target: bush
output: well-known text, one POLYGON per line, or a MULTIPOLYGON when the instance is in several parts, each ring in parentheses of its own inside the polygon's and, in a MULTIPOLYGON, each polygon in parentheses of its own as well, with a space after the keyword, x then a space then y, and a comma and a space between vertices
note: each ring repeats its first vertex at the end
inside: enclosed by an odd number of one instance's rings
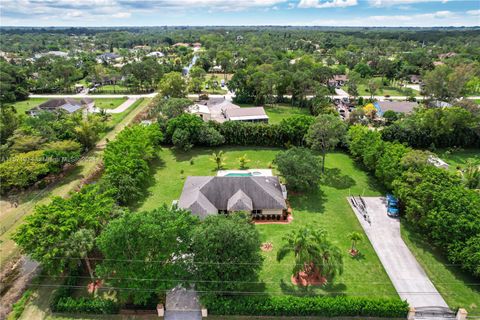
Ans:
POLYGON ((90 298, 82 297, 78 298, 68 297, 60 297, 52 307, 53 312, 78 313, 101 314, 115 314, 119 312, 120 307, 118 303, 112 300, 101 298, 90 298))
POLYGON ((406 317, 409 309, 408 303, 399 299, 379 298, 375 299, 359 297, 347 297, 343 296, 331 297, 306 297, 284 296, 247 296, 243 297, 205 297, 202 301, 211 315, 245 315, 268 316, 319 316, 328 317, 351 316, 402 318, 406 317))
POLYGON ((77 284, 75 275, 78 273, 74 270, 71 276, 67 278, 63 286, 56 290, 50 305, 50 307, 53 312, 76 313, 105 314, 115 314, 119 312, 120 308, 120 304, 112 300, 102 298, 84 297, 74 298, 70 296, 72 292, 71 288, 77 284))

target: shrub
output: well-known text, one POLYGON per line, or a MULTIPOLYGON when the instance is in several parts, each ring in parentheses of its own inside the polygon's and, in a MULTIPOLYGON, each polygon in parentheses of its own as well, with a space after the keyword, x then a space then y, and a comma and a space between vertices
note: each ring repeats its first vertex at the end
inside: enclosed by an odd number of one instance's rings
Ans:
POLYGON ((112 300, 101 298, 90 298, 82 297, 78 298, 68 297, 60 297, 52 308, 53 312, 78 313, 103 314, 115 314, 119 312, 120 307, 118 303, 112 300))
POLYGON ((204 297, 202 301, 211 315, 245 315, 268 316, 319 316, 328 317, 351 316, 378 317, 394 318, 395 317, 402 318, 406 317, 409 309, 408 302, 393 298, 378 298, 374 299, 370 298, 337 296, 338 297, 306 297, 284 296, 243 296, 241 297, 204 297))

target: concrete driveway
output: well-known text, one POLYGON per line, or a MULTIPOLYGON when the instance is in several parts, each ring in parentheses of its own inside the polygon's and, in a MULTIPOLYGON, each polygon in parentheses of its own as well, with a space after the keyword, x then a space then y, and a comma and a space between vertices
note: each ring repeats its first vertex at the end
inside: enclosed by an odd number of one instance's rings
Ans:
POLYGON ((366 205, 367 218, 365 218, 360 209, 353 205, 350 197, 348 200, 384 267, 399 295, 402 299, 406 299, 410 305, 416 308, 429 307, 437 307, 448 308, 448 306, 404 242, 400 234, 400 223, 399 219, 391 218, 386 215, 386 199, 382 197, 362 197, 366 205))

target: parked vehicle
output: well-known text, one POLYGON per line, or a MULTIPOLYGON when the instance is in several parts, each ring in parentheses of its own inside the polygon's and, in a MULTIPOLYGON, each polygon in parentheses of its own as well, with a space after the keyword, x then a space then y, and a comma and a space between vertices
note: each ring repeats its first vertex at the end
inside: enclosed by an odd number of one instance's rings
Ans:
POLYGON ((393 195, 389 194, 386 195, 387 203, 387 215, 391 217, 398 217, 400 213, 400 211, 398 205, 398 201, 393 195))

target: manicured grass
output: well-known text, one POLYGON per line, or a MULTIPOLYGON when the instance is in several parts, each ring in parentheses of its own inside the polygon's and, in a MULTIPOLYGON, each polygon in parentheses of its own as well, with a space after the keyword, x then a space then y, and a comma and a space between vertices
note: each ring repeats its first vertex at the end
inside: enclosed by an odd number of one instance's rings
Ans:
MULTIPOLYGON (((380 195, 381 193, 373 181, 346 153, 337 152, 328 154, 326 163, 327 171, 325 180, 320 188, 309 194, 302 195, 288 194, 293 211, 294 221, 287 225, 257 225, 263 242, 273 242, 273 251, 263 254, 265 258, 260 275, 261 283, 252 287, 251 291, 266 292, 270 294, 342 294, 362 296, 398 296, 395 291, 379 260, 365 235, 360 247, 362 254, 360 258, 352 259, 347 252, 351 244, 347 234, 353 231, 363 232, 346 199, 349 194, 380 195), (344 273, 327 286, 301 289, 291 284, 290 278, 293 265, 293 256, 289 256, 280 263, 276 261, 276 253, 282 242, 282 237, 289 231, 304 226, 315 228, 324 228, 328 231, 329 237, 343 252, 344 266, 344 273)), ((134 209, 138 211, 151 210, 165 204, 170 205, 172 201, 179 198, 186 177, 192 175, 215 175, 215 166, 209 156, 218 149, 197 148, 186 153, 177 151, 171 148, 164 148, 160 153, 161 160, 155 163, 152 170, 152 176, 145 200, 134 209)), ((267 168, 280 149, 264 148, 222 147, 226 154, 226 169, 239 169, 238 157, 246 154, 250 161, 249 168, 267 168)))
POLYGON ((96 98, 95 101, 95 105, 97 108, 106 109, 114 109, 121 105, 121 104, 127 100, 126 98, 96 98))
POLYGON ((99 87, 97 90, 102 93, 107 93, 124 92, 129 90, 129 88, 128 87, 121 85, 106 85, 99 87))
POLYGON ((47 98, 31 98, 26 100, 13 103, 14 106, 19 114, 25 114, 25 112, 38 105, 48 100, 47 98))
MULTIPOLYGON (((279 123, 284 119, 288 118, 295 115, 310 115, 308 108, 301 108, 289 105, 290 104, 279 104, 274 106, 263 106, 266 112, 269 117, 269 124, 275 124, 279 123)), ((244 107, 255 107, 255 105, 249 104, 238 104, 239 106, 244 107)))
POLYGON ((450 165, 449 169, 457 172, 458 168, 463 169, 466 165, 468 161, 472 162, 475 164, 480 165, 480 149, 463 149, 455 151, 451 151, 443 149, 437 150, 436 154, 443 160, 450 165))
MULTIPOLYGON (((16 102, 13 104, 19 114, 25 114, 25 112, 38 105, 48 100, 48 98, 32 98, 22 101, 16 102)), ((98 108, 113 109, 117 107, 127 99, 125 98, 98 98, 94 99, 95 103, 98 108)))
POLYGON ((480 291, 479 280, 463 272, 458 266, 452 265, 441 255, 439 251, 426 241, 423 236, 407 227, 406 224, 402 224, 401 233, 403 239, 427 274, 435 286, 452 310, 456 310, 459 306, 468 310, 469 316, 475 316, 480 317, 480 291))

